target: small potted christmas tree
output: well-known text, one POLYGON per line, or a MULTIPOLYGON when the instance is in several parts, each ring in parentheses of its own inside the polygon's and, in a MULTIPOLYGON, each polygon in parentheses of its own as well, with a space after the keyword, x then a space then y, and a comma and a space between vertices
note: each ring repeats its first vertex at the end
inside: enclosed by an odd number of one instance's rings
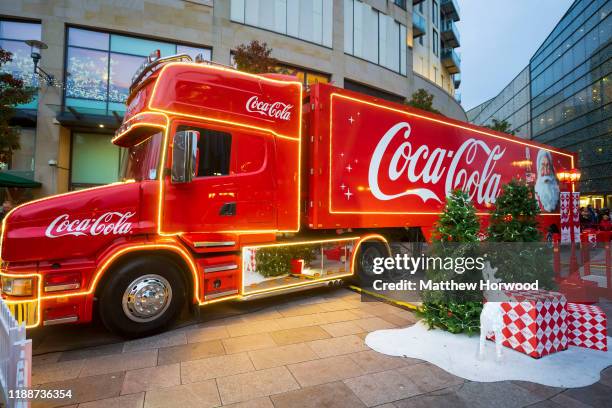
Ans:
MULTIPOLYGON (((446 205, 435 226, 432 242, 432 256, 448 259, 454 259, 477 256, 479 241, 480 224, 474 207, 468 195, 460 190, 457 190, 447 197, 446 205)), ((482 307, 482 295, 480 291, 432 291, 423 292, 423 304, 421 310, 421 314, 429 328, 436 327, 454 333, 466 333, 470 334, 479 332, 479 318, 482 307)), ((453 280, 457 282, 476 282, 481 278, 478 273, 466 273, 459 274, 452 270, 434 268, 427 268, 426 275, 427 279, 436 282, 453 280)))

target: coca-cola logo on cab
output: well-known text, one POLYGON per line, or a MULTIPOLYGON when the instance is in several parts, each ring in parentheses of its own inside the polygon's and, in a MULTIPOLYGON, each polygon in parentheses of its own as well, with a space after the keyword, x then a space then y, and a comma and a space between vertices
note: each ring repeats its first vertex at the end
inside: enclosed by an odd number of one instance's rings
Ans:
POLYGON ((494 203, 500 188, 501 175, 495 172, 495 167, 506 151, 498 145, 490 147, 483 141, 473 138, 467 139, 456 151, 439 147, 432 148, 426 144, 413 145, 410 141, 411 125, 405 122, 400 122, 390 128, 379 141, 373 153, 369 167, 368 181, 371 192, 377 199, 385 201, 416 194, 424 202, 431 200, 441 202, 446 197, 441 197, 427 185, 436 186, 439 182, 444 182, 444 191, 447 196, 455 189, 460 189, 468 193, 471 199, 480 204, 487 203, 494 203), (381 177, 407 187, 419 185, 415 188, 401 188, 394 192, 384 192, 379 181, 381 177), (396 138, 403 138, 401 143, 393 152, 390 146, 396 138), (383 161, 389 167, 380 168, 383 161), (390 161, 384 159, 390 157, 390 161))
POLYGON ((123 235, 129 233, 133 224, 127 220, 136 214, 133 212, 107 212, 95 218, 75 219, 71 219, 68 214, 63 214, 54 219, 49 225, 45 232, 46 237, 51 238, 56 238, 66 236, 78 236, 123 235))
POLYGON ((258 96, 253 96, 249 98, 246 104, 246 110, 249 112, 253 112, 265 116, 272 118, 288 121, 291 119, 291 110, 293 107, 293 105, 280 102, 265 102, 259 100, 258 96))

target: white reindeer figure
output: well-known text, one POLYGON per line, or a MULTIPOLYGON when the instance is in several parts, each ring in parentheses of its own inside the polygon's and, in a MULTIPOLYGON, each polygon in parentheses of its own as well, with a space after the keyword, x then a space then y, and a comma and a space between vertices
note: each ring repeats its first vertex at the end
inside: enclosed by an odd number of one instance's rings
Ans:
MULTIPOLYGON (((479 359, 484 359, 484 349, 487 335, 491 333, 495 334, 496 350, 496 360, 500 361, 502 357, 502 339, 503 317, 503 311, 501 307, 501 302, 486 301, 488 302, 484 304, 480 317, 480 328, 479 359)), ((490 282, 498 283, 502 280, 494 277, 498 268, 493 269, 488 261, 486 262, 483 271, 483 279, 490 282)), ((486 300, 489 291, 485 291, 484 295, 486 300)))

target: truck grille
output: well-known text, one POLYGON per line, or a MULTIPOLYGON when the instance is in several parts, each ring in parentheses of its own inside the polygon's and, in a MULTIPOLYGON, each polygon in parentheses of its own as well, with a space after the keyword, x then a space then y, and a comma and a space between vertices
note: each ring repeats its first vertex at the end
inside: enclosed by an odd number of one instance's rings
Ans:
POLYGON ((38 300, 32 300, 16 303, 8 304, 9 309, 19 324, 26 322, 25 323, 28 328, 37 326, 39 324, 38 313, 38 300))

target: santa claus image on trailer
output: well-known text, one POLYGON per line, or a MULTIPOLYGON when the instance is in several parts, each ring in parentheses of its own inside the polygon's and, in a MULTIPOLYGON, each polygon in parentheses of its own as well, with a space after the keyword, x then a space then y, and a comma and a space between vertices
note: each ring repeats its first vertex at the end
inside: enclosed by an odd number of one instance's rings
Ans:
POLYGON ((558 181, 554 169, 551 152, 544 150, 539 150, 537 157, 537 174, 535 186, 535 192, 540 206, 543 211, 550 212, 557 210, 559 203, 559 195, 560 191, 558 181))

